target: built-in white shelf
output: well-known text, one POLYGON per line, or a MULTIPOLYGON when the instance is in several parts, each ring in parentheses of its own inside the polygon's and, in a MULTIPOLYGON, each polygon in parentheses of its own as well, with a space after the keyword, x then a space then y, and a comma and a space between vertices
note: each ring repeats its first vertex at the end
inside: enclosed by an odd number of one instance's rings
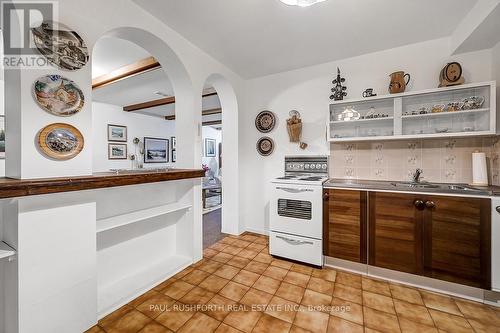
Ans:
POLYGON ((192 207, 190 204, 180 203, 173 203, 165 205, 144 209, 123 214, 102 219, 97 220, 97 233, 99 233, 134 223, 151 218, 175 212, 188 209, 192 207))
POLYGON ((0 241, 0 259, 8 258, 16 254, 16 251, 4 242, 0 241))
POLYGON ((98 308, 99 318, 101 318, 142 294, 151 288, 169 278, 183 269, 192 264, 192 258, 180 255, 173 255, 160 262, 155 263, 148 267, 124 277, 118 281, 102 286, 98 286, 98 308), (137 289, 137 286, 146 286, 141 289, 137 289))
POLYGON ((402 118, 405 119, 428 118, 439 117, 443 117, 456 115, 463 114, 470 114, 480 112, 489 112, 490 108, 480 108, 482 109, 478 109, 464 110, 458 111, 442 112, 432 113, 413 115, 403 115, 402 118))
POLYGON ((356 123, 371 122, 388 120, 392 120, 395 118, 391 117, 379 117, 381 118, 376 118, 362 119, 345 121, 341 120, 333 121, 329 122, 332 124, 347 124, 356 123))

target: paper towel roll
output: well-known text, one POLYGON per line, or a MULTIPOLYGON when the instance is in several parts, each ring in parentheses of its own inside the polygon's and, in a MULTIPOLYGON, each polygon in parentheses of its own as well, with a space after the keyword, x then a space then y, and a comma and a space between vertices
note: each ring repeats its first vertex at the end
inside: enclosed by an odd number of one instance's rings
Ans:
POLYGON ((481 152, 472 152, 472 170, 473 174, 472 181, 472 185, 481 186, 487 186, 488 184, 487 166, 486 157, 485 153, 481 152))

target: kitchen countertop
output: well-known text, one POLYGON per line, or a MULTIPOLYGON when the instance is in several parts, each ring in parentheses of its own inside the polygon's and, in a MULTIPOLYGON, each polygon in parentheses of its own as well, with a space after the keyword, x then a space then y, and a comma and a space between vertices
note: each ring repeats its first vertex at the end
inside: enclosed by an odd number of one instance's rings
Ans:
POLYGON ((110 172, 101 172, 86 176, 33 179, 24 179, 0 178, 0 199, 7 198, 46 194, 94 189, 123 186, 177 180, 196 178, 200 178, 205 175, 205 171, 200 169, 155 169, 145 170, 122 170, 110 172))
POLYGON ((434 188, 421 188, 403 185, 399 186, 394 184, 410 184, 410 182, 398 181, 387 181, 365 180, 339 179, 332 178, 326 181, 323 185, 324 188, 348 188, 364 190, 378 190, 400 192, 428 193, 465 195, 478 196, 495 196, 500 195, 500 186, 489 186, 483 187, 471 186, 467 184, 435 183, 429 183, 423 182, 420 184, 433 184, 439 186, 434 188))

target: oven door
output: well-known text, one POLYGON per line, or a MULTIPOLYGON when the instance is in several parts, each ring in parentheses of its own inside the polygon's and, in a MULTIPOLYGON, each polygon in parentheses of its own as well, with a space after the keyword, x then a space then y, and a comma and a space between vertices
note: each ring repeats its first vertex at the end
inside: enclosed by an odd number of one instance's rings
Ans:
POLYGON ((273 183, 271 190, 270 215, 270 230, 273 231, 314 238, 318 239, 322 239, 322 186, 312 185, 282 184, 273 183))

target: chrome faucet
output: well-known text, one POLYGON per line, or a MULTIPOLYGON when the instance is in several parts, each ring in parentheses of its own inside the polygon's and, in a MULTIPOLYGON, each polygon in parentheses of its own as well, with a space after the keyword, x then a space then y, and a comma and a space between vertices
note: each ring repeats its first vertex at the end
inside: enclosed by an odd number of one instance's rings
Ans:
POLYGON ((417 168, 413 174, 412 176, 413 182, 414 183, 420 183, 420 179, 421 175, 423 172, 423 170, 419 168, 417 168))

